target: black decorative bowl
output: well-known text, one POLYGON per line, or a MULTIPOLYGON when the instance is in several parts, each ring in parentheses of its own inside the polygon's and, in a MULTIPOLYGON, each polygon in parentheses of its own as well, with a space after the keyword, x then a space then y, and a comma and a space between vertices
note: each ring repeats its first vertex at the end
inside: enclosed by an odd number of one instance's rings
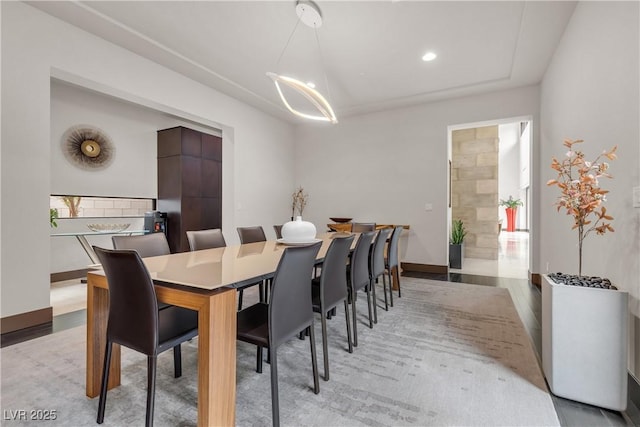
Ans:
POLYGON ((347 223, 351 221, 353 219, 351 218, 346 218, 332 217, 329 219, 333 221, 336 223, 347 223))

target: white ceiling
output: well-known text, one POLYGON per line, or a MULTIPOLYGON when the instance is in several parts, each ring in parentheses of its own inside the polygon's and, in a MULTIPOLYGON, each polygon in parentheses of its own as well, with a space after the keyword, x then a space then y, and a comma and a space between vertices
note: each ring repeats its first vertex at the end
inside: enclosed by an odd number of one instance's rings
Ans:
POLYGON ((146 1, 28 2, 33 6, 81 28, 267 112, 295 123, 301 120, 286 112, 279 99, 273 82, 264 73, 272 71, 315 82, 322 93, 327 95, 338 117, 397 107, 440 99, 539 83, 575 7, 575 2, 547 1, 510 2, 402 1, 317 1, 323 15, 323 25, 317 30, 318 44, 314 30, 302 24, 296 27, 295 0, 289 1, 146 1), (438 58, 432 62, 422 62, 421 57, 428 49, 437 52, 438 58), (295 32, 280 61, 277 61, 295 27, 295 32))

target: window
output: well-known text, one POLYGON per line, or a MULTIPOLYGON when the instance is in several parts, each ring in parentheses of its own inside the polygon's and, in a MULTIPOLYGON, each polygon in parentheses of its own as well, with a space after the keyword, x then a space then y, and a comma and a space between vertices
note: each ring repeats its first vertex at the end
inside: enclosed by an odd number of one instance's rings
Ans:
POLYGON ((50 195, 50 208, 57 209, 59 218, 83 217, 121 217, 144 216, 145 212, 152 211, 155 207, 155 199, 139 198, 101 197, 84 196, 50 195))

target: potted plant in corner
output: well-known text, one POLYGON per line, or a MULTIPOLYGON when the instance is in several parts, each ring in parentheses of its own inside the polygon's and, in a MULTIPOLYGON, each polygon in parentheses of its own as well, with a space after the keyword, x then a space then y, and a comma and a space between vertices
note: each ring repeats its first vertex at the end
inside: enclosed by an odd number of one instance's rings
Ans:
POLYGON ((608 174, 608 165, 604 160, 615 160, 616 147, 602 153, 593 161, 587 161, 581 151, 575 150, 574 146, 583 140, 565 140, 564 145, 569 149, 562 162, 553 157, 551 166, 557 173, 557 178, 548 181, 548 185, 557 186, 561 191, 556 203, 558 211, 564 210, 573 220, 573 228, 578 232, 578 276, 559 273, 542 276, 542 354, 543 370, 553 393, 561 397, 613 410, 624 411, 627 405, 627 351, 628 293, 617 290, 607 279, 582 276, 582 252, 584 239, 594 232, 600 235, 614 231, 609 221, 613 220, 604 206, 607 191, 600 188, 600 179, 612 177, 608 174))
POLYGON ((510 195, 508 200, 501 199, 499 203, 501 206, 505 206, 505 209, 507 217, 507 226, 506 231, 511 231, 509 232, 515 231, 515 223, 517 212, 518 206, 523 206, 523 202, 519 199, 515 199, 510 195))
POLYGON ((449 251, 449 264, 450 268, 461 269, 464 255, 464 240, 466 233, 462 220, 454 220, 452 223, 449 251))

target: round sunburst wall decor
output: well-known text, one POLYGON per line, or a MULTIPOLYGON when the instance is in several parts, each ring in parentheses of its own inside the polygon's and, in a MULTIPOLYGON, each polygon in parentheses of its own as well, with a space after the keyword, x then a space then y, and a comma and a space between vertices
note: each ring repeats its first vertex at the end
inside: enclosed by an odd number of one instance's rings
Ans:
POLYGON ((99 128, 88 125, 77 125, 70 128, 65 132, 62 138, 62 149, 67 159, 73 164, 84 169, 96 170, 97 169, 103 169, 109 166, 115 155, 115 148, 111 140, 107 134, 99 128))

